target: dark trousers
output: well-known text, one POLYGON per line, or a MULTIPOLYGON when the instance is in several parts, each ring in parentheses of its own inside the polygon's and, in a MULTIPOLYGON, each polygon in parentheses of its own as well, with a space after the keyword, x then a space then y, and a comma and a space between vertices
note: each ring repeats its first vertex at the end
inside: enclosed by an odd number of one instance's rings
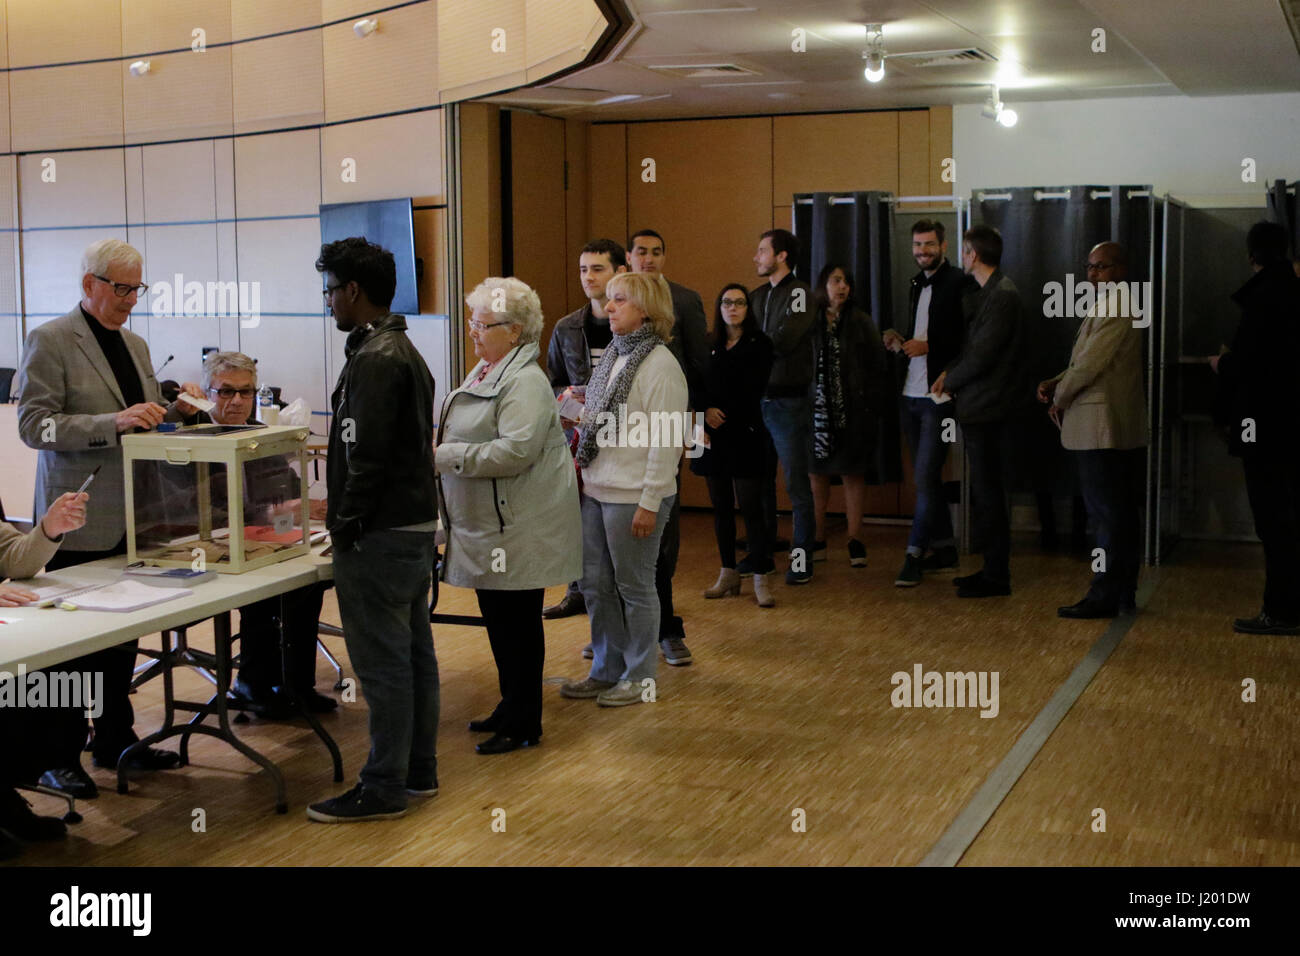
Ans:
MULTIPOLYGON (((133 729, 134 715, 130 697, 130 686, 136 661, 138 641, 133 640, 47 668, 46 673, 63 672, 103 673, 103 712, 93 720, 94 734, 93 756, 99 762, 115 766, 119 754, 138 739, 133 729)), ((77 766, 87 735, 87 719, 82 708, 61 708, 50 712, 50 720, 41 722, 42 749, 48 769, 77 766)), ((62 548, 47 564, 46 570, 50 572, 88 562, 126 554, 126 537, 115 548, 103 551, 70 551, 62 548)))
POLYGON ((755 573, 770 573, 774 568, 771 540, 763 506, 763 479, 759 477, 742 478, 725 475, 710 475, 707 479, 708 489, 713 510, 715 534, 722 568, 732 569, 736 568, 736 540, 735 505, 738 504, 745 523, 749 547, 749 564, 755 573))
POLYGON ((240 608, 240 676, 256 693, 267 693, 274 687, 289 684, 297 691, 304 692, 314 689, 317 652, 318 627, 325 589, 324 585, 311 585, 240 608), (282 612, 287 648, 286 657, 289 672, 286 676, 281 660, 280 627, 282 612))
POLYGON ((1272 461, 1255 456, 1243 458, 1246 486, 1257 534, 1263 544, 1266 566, 1263 610, 1270 616, 1287 623, 1300 623, 1300 461, 1272 461))
POLYGON ((655 572, 655 584, 660 606, 659 640, 674 636, 684 638, 684 626, 682 618, 675 615, 672 586, 672 581, 677 565, 680 547, 680 504, 681 474, 679 469, 677 476, 677 492, 674 496, 670 512, 661 537, 655 572))
POLYGON ((951 406, 936 405, 931 399, 903 396, 900 401, 900 423, 912 455, 916 500, 907 551, 919 557, 929 548, 950 547, 955 544, 951 518, 943 489, 942 473, 949 446, 943 440, 943 420, 951 415, 951 406))
POLYGON ((973 550, 983 555, 982 576, 997 583, 1009 583, 1010 528, 1003 475, 1004 459, 1003 452, 1005 422, 988 423, 968 424, 962 426, 965 448, 970 470, 970 506, 973 550))
POLYGON ((477 589, 476 594, 497 668, 501 699, 490 718, 500 733, 517 739, 538 737, 542 732, 542 687, 545 646, 541 611, 544 589, 514 590, 497 590, 477 589))
POLYGON ((1127 450, 1107 449, 1076 451, 1082 490, 1088 513, 1094 525, 1095 547, 1101 549, 1105 570, 1095 572, 1087 595, 1089 599, 1113 606, 1123 601, 1131 601, 1135 594, 1141 560, 1141 503, 1145 485, 1145 447, 1127 450))

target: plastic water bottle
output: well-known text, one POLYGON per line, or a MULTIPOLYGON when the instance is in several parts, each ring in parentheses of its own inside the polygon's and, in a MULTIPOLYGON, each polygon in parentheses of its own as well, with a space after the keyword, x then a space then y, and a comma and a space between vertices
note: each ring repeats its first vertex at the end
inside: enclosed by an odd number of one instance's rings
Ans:
POLYGON ((274 400, 274 396, 270 386, 265 384, 258 389, 258 420, 266 425, 274 425, 278 424, 279 409, 274 400))

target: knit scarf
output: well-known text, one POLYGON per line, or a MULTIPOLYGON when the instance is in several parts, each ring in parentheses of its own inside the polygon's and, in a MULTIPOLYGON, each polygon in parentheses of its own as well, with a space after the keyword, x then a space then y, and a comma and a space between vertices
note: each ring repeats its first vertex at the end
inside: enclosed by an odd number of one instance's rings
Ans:
POLYGON ((604 412, 616 413, 626 403, 634 377, 642 361, 661 341, 647 321, 636 330, 626 335, 614 334, 599 363, 593 372, 586 387, 585 406, 576 456, 578 467, 588 467, 598 454, 597 436, 604 412), (611 387, 608 379, 619 355, 628 355, 628 360, 611 387))
POLYGON ((824 325, 821 330, 823 346, 819 351, 815 377, 815 387, 813 399, 813 451, 815 459, 823 461, 832 457, 838 444, 838 437, 846 425, 845 407, 839 329, 845 316, 841 315, 828 327, 824 325))

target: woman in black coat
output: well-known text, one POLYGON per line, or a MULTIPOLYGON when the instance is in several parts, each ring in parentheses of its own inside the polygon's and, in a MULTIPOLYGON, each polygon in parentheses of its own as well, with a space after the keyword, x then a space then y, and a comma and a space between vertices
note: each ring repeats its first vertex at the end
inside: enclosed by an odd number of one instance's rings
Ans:
POLYGON ((717 598, 740 592, 740 580, 736 565, 735 503, 739 504, 745 522, 750 549, 746 561, 753 571, 755 601, 762 607, 774 607, 768 576, 775 568, 762 505, 762 481, 771 441, 762 420, 760 404, 773 363, 773 346, 749 308, 749 297, 745 286, 731 282, 719 293, 715 310, 712 351, 705 382, 707 447, 701 456, 691 462, 692 471, 707 478, 721 565, 717 582, 703 593, 706 598, 717 598))
POLYGON ((865 476, 875 455, 886 371, 886 352, 871 317, 854 304, 852 276, 845 267, 831 262, 821 270, 815 292, 820 310, 813 329, 815 363, 811 394, 813 410, 810 480, 814 499, 817 552, 825 549, 825 518, 833 475, 843 480, 848 531, 848 550, 851 567, 866 567, 866 550, 859 536, 865 507, 865 476))

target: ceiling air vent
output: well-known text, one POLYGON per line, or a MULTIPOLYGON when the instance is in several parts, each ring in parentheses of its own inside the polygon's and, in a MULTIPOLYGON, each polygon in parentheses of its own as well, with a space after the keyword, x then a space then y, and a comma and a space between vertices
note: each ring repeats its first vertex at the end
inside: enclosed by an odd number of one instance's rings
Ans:
POLYGON ((927 68, 953 66, 961 66, 979 63, 997 62, 997 58, 982 50, 975 48, 932 51, 921 51, 909 53, 888 53, 888 61, 906 61, 908 65, 914 68, 927 68))
POLYGON ((747 69, 731 63, 716 63, 712 64, 652 65, 647 68, 662 75, 691 79, 700 79, 754 75, 758 75, 757 71, 747 69))

